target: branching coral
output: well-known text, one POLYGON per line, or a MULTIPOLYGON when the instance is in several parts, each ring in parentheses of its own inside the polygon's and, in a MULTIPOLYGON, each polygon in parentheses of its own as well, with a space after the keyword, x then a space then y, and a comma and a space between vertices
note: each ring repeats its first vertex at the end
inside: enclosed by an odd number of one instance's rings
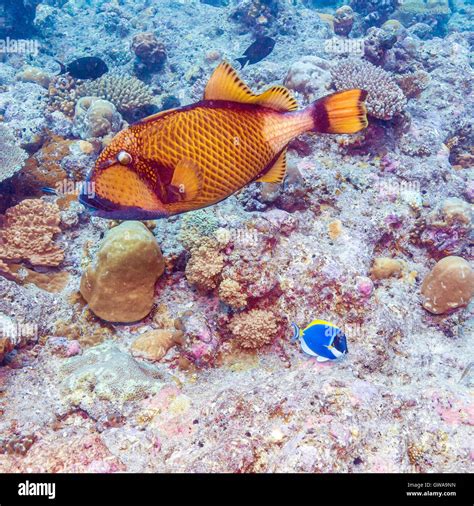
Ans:
POLYGON ((121 113, 129 117, 137 111, 145 108, 155 103, 155 99, 149 87, 144 83, 138 79, 132 76, 127 76, 108 74, 96 80, 87 82, 82 85, 78 88, 78 96, 94 96, 112 102, 121 113))
POLYGON ((203 209, 184 215, 183 217, 179 234, 179 239, 186 249, 191 250, 195 247, 203 244, 203 240, 211 239, 219 226, 219 221, 211 210, 207 209, 203 209))
POLYGON ((59 208, 54 204, 47 203, 36 199, 29 199, 22 202, 16 206, 7 210, 4 224, 0 231, 0 259, 7 263, 14 263, 27 262, 36 266, 57 266, 64 260, 64 252, 53 240, 54 236, 59 233, 60 213, 59 208))
POLYGON ((61 75, 53 78, 50 83, 48 89, 48 108, 52 111, 59 111, 67 116, 72 117, 74 114, 75 106, 77 98, 77 91, 76 87, 81 82, 68 75, 61 75))
POLYGON ((219 287, 219 297, 222 301, 230 306, 235 309, 239 309, 244 308, 247 304, 247 294, 242 290, 242 286, 236 281, 229 278, 225 278, 221 283, 219 287))
POLYGON ((18 146, 18 143, 10 128, 4 124, 0 124, 0 182, 12 177, 15 173, 21 169, 27 157, 26 152, 18 146))
POLYGON ((278 324, 275 316, 272 312, 267 310, 254 309, 244 313, 240 313, 234 316, 229 324, 229 328, 240 346, 247 349, 256 349, 271 343, 277 334, 278 328, 278 324))
POLYGON ((189 283, 204 291, 208 291, 213 289, 217 286, 218 278, 224 266, 224 259, 223 255, 219 253, 218 249, 209 245, 204 245, 193 249, 192 255, 186 267, 186 277, 189 283))
POLYGON ((338 63, 332 70, 333 83, 337 90, 342 90, 354 88, 359 88, 364 89, 368 92, 367 101, 366 101, 368 113, 377 118, 386 120, 390 119, 395 115, 403 111, 406 103, 406 98, 403 92, 388 72, 364 60, 349 59, 338 63))

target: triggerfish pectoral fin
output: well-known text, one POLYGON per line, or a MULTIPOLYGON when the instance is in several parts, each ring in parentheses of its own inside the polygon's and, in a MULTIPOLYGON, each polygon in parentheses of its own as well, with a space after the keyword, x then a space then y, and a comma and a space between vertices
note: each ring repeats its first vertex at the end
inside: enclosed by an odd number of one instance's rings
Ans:
POLYGON ((182 159, 176 166, 171 183, 171 185, 177 188, 179 192, 183 196, 183 200, 190 201, 198 196, 202 188, 202 173, 197 163, 189 159, 182 159))

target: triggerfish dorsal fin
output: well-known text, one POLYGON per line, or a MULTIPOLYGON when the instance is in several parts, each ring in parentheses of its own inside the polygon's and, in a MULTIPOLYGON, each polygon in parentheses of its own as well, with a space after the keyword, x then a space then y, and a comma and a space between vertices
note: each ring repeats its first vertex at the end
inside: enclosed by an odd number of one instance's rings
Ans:
POLYGON ((287 149, 285 148, 278 157, 275 162, 267 172, 256 180, 258 182, 279 183, 282 183, 284 179, 286 174, 287 166, 286 157, 287 149))
POLYGON ((228 62, 224 61, 217 67, 209 80, 205 90, 204 97, 205 100, 221 100, 258 105, 279 111, 293 111, 297 109, 298 105, 296 100, 288 89, 282 86, 274 86, 259 95, 254 94, 252 91, 239 76, 235 70, 228 62))
POLYGON ((256 96, 237 74, 237 73, 227 61, 220 63, 213 73, 207 84, 204 95, 204 100, 220 100, 244 103, 252 103, 256 96))
POLYGON ((176 187, 180 195, 182 195, 182 200, 187 201, 192 200, 198 196, 202 188, 202 173, 197 163, 190 159, 182 159, 175 168, 171 183, 172 187, 176 187))
POLYGON ((174 108, 172 109, 168 109, 164 111, 161 111, 152 115, 146 117, 134 123, 134 125, 143 125, 151 122, 166 115, 168 115, 179 110, 178 108, 174 108))
POLYGON ((294 111, 298 109, 298 103, 289 90, 283 86, 274 86, 257 96, 253 103, 255 103, 268 108, 283 112, 288 111, 294 111))

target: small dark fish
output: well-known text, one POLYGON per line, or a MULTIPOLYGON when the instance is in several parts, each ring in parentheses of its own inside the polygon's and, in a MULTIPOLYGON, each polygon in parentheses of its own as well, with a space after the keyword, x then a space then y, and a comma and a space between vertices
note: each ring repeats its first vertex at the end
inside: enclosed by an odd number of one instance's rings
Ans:
POLYGON ((49 187, 45 187, 41 188, 41 191, 47 194, 56 195, 57 197, 58 193, 57 190, 54 189, 49 187))
POLYGON ((266 36, 262 36, 257 38, 248 48, 244 53, 243 57, 237 59, 243 68, 247 64, 254 64, 260 61, 269 55, 272 51, 275 45, 275 40, 270 37, 266 36))
POLYGON ((83 57, 78 59, 77 59, 66 65, 58 61, 57 61, 61 66, 61 71, 59 75, 67 73, 73 77, 79 79, 96 79, 107 73, 109 69, 106 64, 101 58, 95 57, 83 57))

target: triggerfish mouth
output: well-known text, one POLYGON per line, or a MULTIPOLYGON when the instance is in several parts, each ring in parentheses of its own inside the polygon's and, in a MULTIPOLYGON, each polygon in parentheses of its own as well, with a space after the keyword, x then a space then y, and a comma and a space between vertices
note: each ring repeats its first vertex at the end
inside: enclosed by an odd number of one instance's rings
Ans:
POLYGON ((206 87, 203 100, 192 105, 162 112, 144 119, 120 132, 102 152, 88 178, 84 188, 95 188, 92 194, 82 193, 79 200, 94 214, 105 218, 129 220, 156 219, 206 207, 218 203, 253 182, 281 183, 285 177, 287 146, 292 139, 306 132, 349 134, 360 131, 367 126, 365 100, 367 93, 360 89, 352 89, 325 96, 299 112, 296 100, 284 86, 274 86, 259 95, 253 93, 227 62, 222 62, 213 73, 206 87))
POLYGON ((335 325, 329 322, 322 320, 314 320, 302 331, 296 324, 292 323, 294 333, 291 341, 299 340, 302 350, 307 354, 311 356, 316 357, 318 362, 325 362, 331 360, 336 360, 348 353, 347 342, 345 334, 335 325))

